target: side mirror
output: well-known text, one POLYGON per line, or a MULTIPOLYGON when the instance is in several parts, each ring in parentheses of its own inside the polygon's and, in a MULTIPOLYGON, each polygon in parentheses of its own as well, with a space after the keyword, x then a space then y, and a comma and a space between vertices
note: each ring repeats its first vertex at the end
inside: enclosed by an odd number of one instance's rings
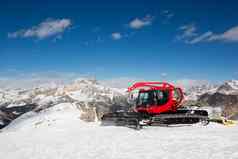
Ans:
POLYGON ((175 100, 179 105, 181 103, 184 97, 183 93, 181 88, 175 88, 173 92, 173 100, 175 100))

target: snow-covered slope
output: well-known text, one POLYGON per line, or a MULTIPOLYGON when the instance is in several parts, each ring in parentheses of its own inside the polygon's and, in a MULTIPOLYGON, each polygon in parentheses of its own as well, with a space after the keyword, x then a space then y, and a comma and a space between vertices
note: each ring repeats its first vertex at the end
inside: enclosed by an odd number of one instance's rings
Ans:
POLYGON ((58 124, 58 123, 72 121, 79 118, 82 112, 81 111, 75 104, 69 103, 61 103, 49 108, 43 110, 38 113, 31 111, 27 113, 24 114, 9 124, 11 125, 9 125, 2 130, 5 131, 17 131, 24 130, 35 129, 39 127, 47 127, 51 125, 58 124))
POLYGON ((100 123, 85 123, 78 118, 79 112, 73 105, 66 103, 45 110, 44 113, 37 114, 31 113, 26 114, 12 123, 0 133, 0 148, 1 146, 0 156, 4 156, 4 159, 15 159, 20 157, 22 159, 74 159, 78 158, 83 159, 104 159, 108 158, 119 159, 123 159, 127 158, 134 159, 159 159, 157 158, 172 159, 234 159, 238 158, 237 145, 238 147, 238 127, 227 127, 213 123, 207 126, 193 125, 195 126, 173 127, 148 127, 139 131, 124 127, 104 126, 100 126, 100 123))

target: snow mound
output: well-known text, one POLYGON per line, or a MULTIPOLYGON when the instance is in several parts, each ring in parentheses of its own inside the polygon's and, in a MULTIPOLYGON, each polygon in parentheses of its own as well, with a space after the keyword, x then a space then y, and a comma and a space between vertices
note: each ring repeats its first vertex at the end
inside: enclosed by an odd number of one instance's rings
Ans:
POLYGON ((73 104, 69 103, 62 103, 46 109, 38 113, 32 111, 24 114, 18 118, 14 120, 5 128, 3 130, 13 131, 26 130, 34 129, 40 127, 49 127, 50 125, 54 125, 58 123, 67 122, 69 120, 73 122, 75 120, 79 120, 79 119, 81 113, 79 109, 73 104))

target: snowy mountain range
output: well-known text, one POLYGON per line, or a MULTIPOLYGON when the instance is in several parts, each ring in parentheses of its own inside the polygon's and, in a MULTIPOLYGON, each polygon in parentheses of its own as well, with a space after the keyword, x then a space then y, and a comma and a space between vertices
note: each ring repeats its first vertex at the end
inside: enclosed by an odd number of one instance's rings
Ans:
MULTIPOLYGON (((125 91, 103 86, 95 80, 80 79, 66 85, 55 85, 41 87, 30 89, 13 89, 0 91, 0 100, 1 104, 0 111, 0 126, 4 127, 0 132, 0 155, 7 159, 18 158, 45 158, 100 158, 157 158, 174 158, 181 159, 186 157, 195 159, 200 158, 222 159, 223 158, 237 158, 237 134, 238 126, 226 128, 225 126, 212 123, 207 126, 199 126, 199 125, 179 127, 149 127, 139 131, 132 130, 125 127, 105 126, 101 126, 99 122, 84 122, 87 121, 97 121, 101 114, 113 108, 117 108, 120 106, 128 106, 125 91)), ((188 95, 192 94, 199 99, 206 94, 213 95, 225 90, 224 98, 230 92, 234 95, 236 83, 235 81, 229 81, 218 87, 205 85, 198 87, 191 88, 191 92, 187 92, 188 95)))
POLYGON ((122 95, 123 91, 119 89, 111 88, 100 85, 96 80, 83 79, 79 79, 67 85, 56 85, 53 83, 50 85, 38 87, 31 89, 27 90, 23 89, 13 89, 2 91, 4 90, 0 90, 0 105, 8 104, 15 105, 22 105, 30 103, 36 103, 40 105, 43 105, 47 103, 51 102, 55 103, 58 98, 65 96, 67 96, 75 100, 80 101, 90 101, 94 100, 99 101, 103 101, 108 99, 112 99, 114 95, 115 96, 122 95))
MULTIPOLYGON (((112 88, 104 86, 97 81, 93 79, 88 79, 82 78, 76 80, 72 83, 63 85, 59 84, 51 83, 30 89, 0 89, 0 127, 10 123, 11 121, 25 113, 30 111, 39 112, 48 108, 53 107, 62 103, 67 103, 71 104, 75 107, 80 110, 82 119, 88 121, 94 121, 101 117, 104 113, 112 110, 119 109, 129 109, 130 105, 127 101, 126 89, 122 89, 112 88)), ((224 106, 229 105, 229 112, 231 107, 237 107, 233 105, 238 103, 238 80, 230 80, 232 81, 227 81, 220 85, 204 84, 187 89, 185 93, 187 101, 203 101, 203 102, 213 106, 220 105, 224 106), (219 97, 219 100, 215 99, 219 97)))
POLYGON ((63 103, 71 103, 86 115, 80 115, 85 120, 90 121, 94 121, 99 116, 113 108, 122 105, 128 105, 126 96, 123 89, 119 89, 106 87, 99 84, 96 80, 84 79, 78 79, 71 83, 66 85, 47 85, 47 87, 43 86, 27 90, 21 89, 0 90, 0 126, 5 125, 9 123, 17 117, 29 111, 39 112, 50 107, 63 103), (96 110, 96 116, 94 115, 96 110))
POLYGON ((231 80, 223 83, 219 85, 203 85, 190 88, 186 93, 187 94, 186 99, 187 97, 187 104, 197 105, 204 106, 208 105, 209 106, 219 108, 222 110, 222 115, 227 117, 229 118, 238 119, 238 81, 236 80, 231 80))
POLYGON ((223 83, 219 85, 217 84, 204 84, 196 86, 194 86, 186 90, 186 94, 187 100, 198 100, 199 97, 204 94, 209 94, 211 95, 217 93, 228 95, 238 95, 238 80, 229 80, 231 81, 226 81, 223 83))

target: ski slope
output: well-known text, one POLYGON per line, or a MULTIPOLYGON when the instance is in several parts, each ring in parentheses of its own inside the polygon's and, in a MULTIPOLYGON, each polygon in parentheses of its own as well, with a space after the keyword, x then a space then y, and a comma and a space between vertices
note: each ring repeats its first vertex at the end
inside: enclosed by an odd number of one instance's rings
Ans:
POLYGON ((100 126, 100 123, 88 123, 84 122, 79 119, 80 111, 68 103, 58 105, 38 114, 28 113, 19 118, 4 129, 0 134, 0 156, 6 159, 91 159, 179 159, 238 159, 238 126, 228 127, 212 123, 207 126, 202 126, 198 125, 177 127, 146 127, 140 131, 124 127, 106 126, 100 126))

